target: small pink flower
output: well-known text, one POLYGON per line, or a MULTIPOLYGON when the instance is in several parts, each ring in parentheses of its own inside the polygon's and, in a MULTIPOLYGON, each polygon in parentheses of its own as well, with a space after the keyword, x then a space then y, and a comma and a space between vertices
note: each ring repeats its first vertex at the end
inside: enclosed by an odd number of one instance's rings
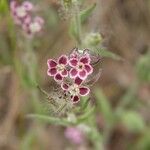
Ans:
POLYGON ((85 55, 80 56, 82 57, 78 57, 70 58, 69 61, 69 65, 72 67, 70 71, 69 72, 70 78, 74 78, 78 77, 82 79, 83 80, 85 80, 88 76, 89 75, 93 72, 93 68, 90 64, 91 60, 89 55, 87 54, 85 55))
POLYGON ((13 18, 15 22, 15 23, 20 25, 20 24, 24 23, 24 19, 28 16, 31 11, 32 11, 33 7, 32 3, 31 3, 27 1, 24 2, 20 5, 19 6, 17 2, 13 0, 12 2, 11 0, 10 7, 13 18))
POLYGON ((23 26, 24 31, 29 35, 31 35, 31 36, 41 31, 44 23, 44 21, 41 17, 37 16, 32 20, 34 21, 32 21, 30 16, 26 17, 28 18, 25 18, 23 26))
POLYGON ((79 144, 83 143, 84 139, 84 135, 82 131, 80 129, 73 127, 68 127, 65 131, 65 137, 71 141, 71 142, 75 144, 79 144))
POLYGON ((62 81, 64 77, 67 77, 68 75, 67 67, 68 63, 68 57, 65 55, 63 55, 59 57, 57 61, 53 60, 54 59, 50 59, 47 61, 48 69, 47 74, 50 76, 54 76, 54 80, 57 81, 62 81))
POLYGON ((76 103, 80 101, 80 96, 85 96, 89 94, 90 93, 90 89, 88 87, 84 86, 81 85, 83 81, 82 79, 81 81, 81 79, 77 77, 76 79, 75 77, 74 83, 70 85, 66 84, 67 83, 62 82, 61 86, 63 90, 67 92, 71 95, 71 99, 73 103, 76 103))

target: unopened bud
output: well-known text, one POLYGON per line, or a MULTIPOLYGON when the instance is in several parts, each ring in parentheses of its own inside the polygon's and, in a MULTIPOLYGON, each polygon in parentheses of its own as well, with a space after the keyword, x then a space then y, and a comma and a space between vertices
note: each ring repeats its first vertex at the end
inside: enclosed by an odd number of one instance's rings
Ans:
POLYGON ((101 43, 102 39, 101 35, 98 33, 90 33, 85 37, 84 44, 87 46, 96 46, 101 43))

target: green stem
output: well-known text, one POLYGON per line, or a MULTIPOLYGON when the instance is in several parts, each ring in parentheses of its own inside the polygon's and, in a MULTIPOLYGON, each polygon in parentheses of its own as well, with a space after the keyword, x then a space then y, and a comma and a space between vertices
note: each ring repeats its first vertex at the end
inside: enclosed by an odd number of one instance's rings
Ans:
POLYGON ((77 32, 77 43, 80 47, 82 45, 82 41, 81 38, 82 40, 82 36, 81 23, 80 13, 79 9, 78 2, 75 2, 75 20, 77 32))
POLYGON ((29 77, 31 84, 30 86, 29 84, 29 89, 28 89, 32 100, 32 104, 33 108, 36 113, 40 113, 41 112, 40 105, 38 99, 39 101, 39 94, 37 89, 36 86, 38 79, 37 65, 37 61, 36 56, 33 50, 32 43, 33 41, 30 39, 26 39, 26 43, 28 45, 26 45, 27 47, 25 51, 27 55, 26 64, 26 65, 28 72, 26 72, 28 77, 29 77))

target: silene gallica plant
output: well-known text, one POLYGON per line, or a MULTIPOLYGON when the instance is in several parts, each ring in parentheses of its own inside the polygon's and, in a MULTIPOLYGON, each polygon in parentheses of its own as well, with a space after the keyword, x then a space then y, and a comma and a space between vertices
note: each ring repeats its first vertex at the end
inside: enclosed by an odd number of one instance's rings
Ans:
MULTIPOLYGON (((88 23, 88 19, 96 7, 95 3, 85 8, 84 9, 83 0, 59 0, 58 3, 61 8, 62 14, 66 15, 68 26, 68 31, 73 43, 70 52, 62 54, 56 58, 49 56, 47 61, 43 65, 47 68, 45 72, 50 80, 53 79, 54 81, 53 89, 47 92, 41 88, 38 77, 39 75, 38 61, 34 45, 33 46, 34 40, 40 35, 42 38, 42 31, 46 28, 47 20, 37 14, 37 7, 29 1, 24 1, 20 3, 14 0, 11 0, 9 12, 15 26, 21 33, 16 39, 19 48, 23 50, 23 54, 21 58, 14 52, 15 58, 13 64, 15 69, 19 76, 22 84, 29 94, 30 95, 31 103, 34 113, 27 116, 38 121, 34 122, 40 125, 44 123, 55 125, 63 127, 64 135, 71 143, 71 144, 79 149, 83 147, 87 148, 99 150, 107 149, 107 145, 112 131, 114 127, 119 121, 123 121, 127 122, 126 114, 128 114, 130 118, 131 126, 133 118, 139 118, 133 121, 134 126, 138 121, 142 127, 143 125, 142 119, 135 113, 131 112, 126 113, 125 107, 129 104, 131 99, 135 98, 135 94, 138 86, 135 82, 121 100, 121 102, 115 110, 112 109, 110 104, 100 88, 98 88, 94 85, 99 80, 101 73, 101 66, 100 64, 103 57, 108 57, 117 60, 123 60, 121 57, 111 52, 106 50, 102 43, 103 39, 100 33, 96 29, 82 30, 82 28, 88 23), (97 115, 102 115, 104 119, 104 126, 102 130, 100 130, 97 122, 97 115), (39 100, 41 99, 40 92, 44 94, 43 98, 45 103, 41 104, 39 100), (46 106, 50 110, 50 114, 42 109, 46 106), (21 35, 23 42, 18 41, 21 35)), ((33 132, 27 136, 32 137, 33 132)), ((27 142, 24 140, 23 145, 27 142)))

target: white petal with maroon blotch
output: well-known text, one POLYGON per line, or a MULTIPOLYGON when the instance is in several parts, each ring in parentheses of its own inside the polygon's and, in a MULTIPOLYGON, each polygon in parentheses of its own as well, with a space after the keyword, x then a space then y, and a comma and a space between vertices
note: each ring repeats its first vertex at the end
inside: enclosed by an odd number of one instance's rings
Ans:
POLYGON ((55 60, 49 59, 47 60, 47 64, 49 68, 53 68, 57 66, 57 64, 55 60))
POLYGON ((78 63, 78 59, 74 58, 73 58, 69 60, 69 65, 72 67, 76 67, 78 63))
POLYGON ((77 77, 78 73, 77 69, 73 68, 69 71, 69 74, 70 78, 73 78, 77 77))
POLYGON ((79 90, 81 96, 85 96, 89 94, 90 93, 90 89, 86 87, 80 87, 79 90))
POLYGON ((60 56, 58 60, 58 64, 60 64, 67 65, 68 63, 68 57, 65 55, 61 55, 63 56, 60 56))
POLYGON ((67 77, 68 76, 68 72, 65 68, 64 70, 59 73, 64 77, 67 77))
POLYGON ((72 96, 72 98, 71 98, 73 103, 78 103, 80 100, 79 96, 75 95, 76 96, 72 96))
POLYGON ((78 74, 79 78, 83 79, 84 81, 87 77, 87 72, 84 70, 80 71, 78 74))
POLYGON ((84 64, 89 64, 90 62, 91 61, 89 56, 87 54, 86 56, 82 56, 79 61, 83 63, 84 64))
POLYGON ((67 89, 68 91, 69 86, 65 83, 64 82, 61 84, 61 88, 66 91, 67 89))
POLYGON ((84 66, 87 73, 90 74, 93 72, 93 67, 90 65, 86 65, 84 66))
POLYGON ((75 81, 75 84, 79 85, 84 81, 78 77, 76 77, 74 83, 75 81))
POLYGON ((57 71, 56 68, 52 68, 48 69, 47 73, 49 76, 53 76, 56 75, 57 71))
POLYGON ((63 80, 63 78, 59 73, 55 75, 54 78, 55 81, 58 82, 63 80))

